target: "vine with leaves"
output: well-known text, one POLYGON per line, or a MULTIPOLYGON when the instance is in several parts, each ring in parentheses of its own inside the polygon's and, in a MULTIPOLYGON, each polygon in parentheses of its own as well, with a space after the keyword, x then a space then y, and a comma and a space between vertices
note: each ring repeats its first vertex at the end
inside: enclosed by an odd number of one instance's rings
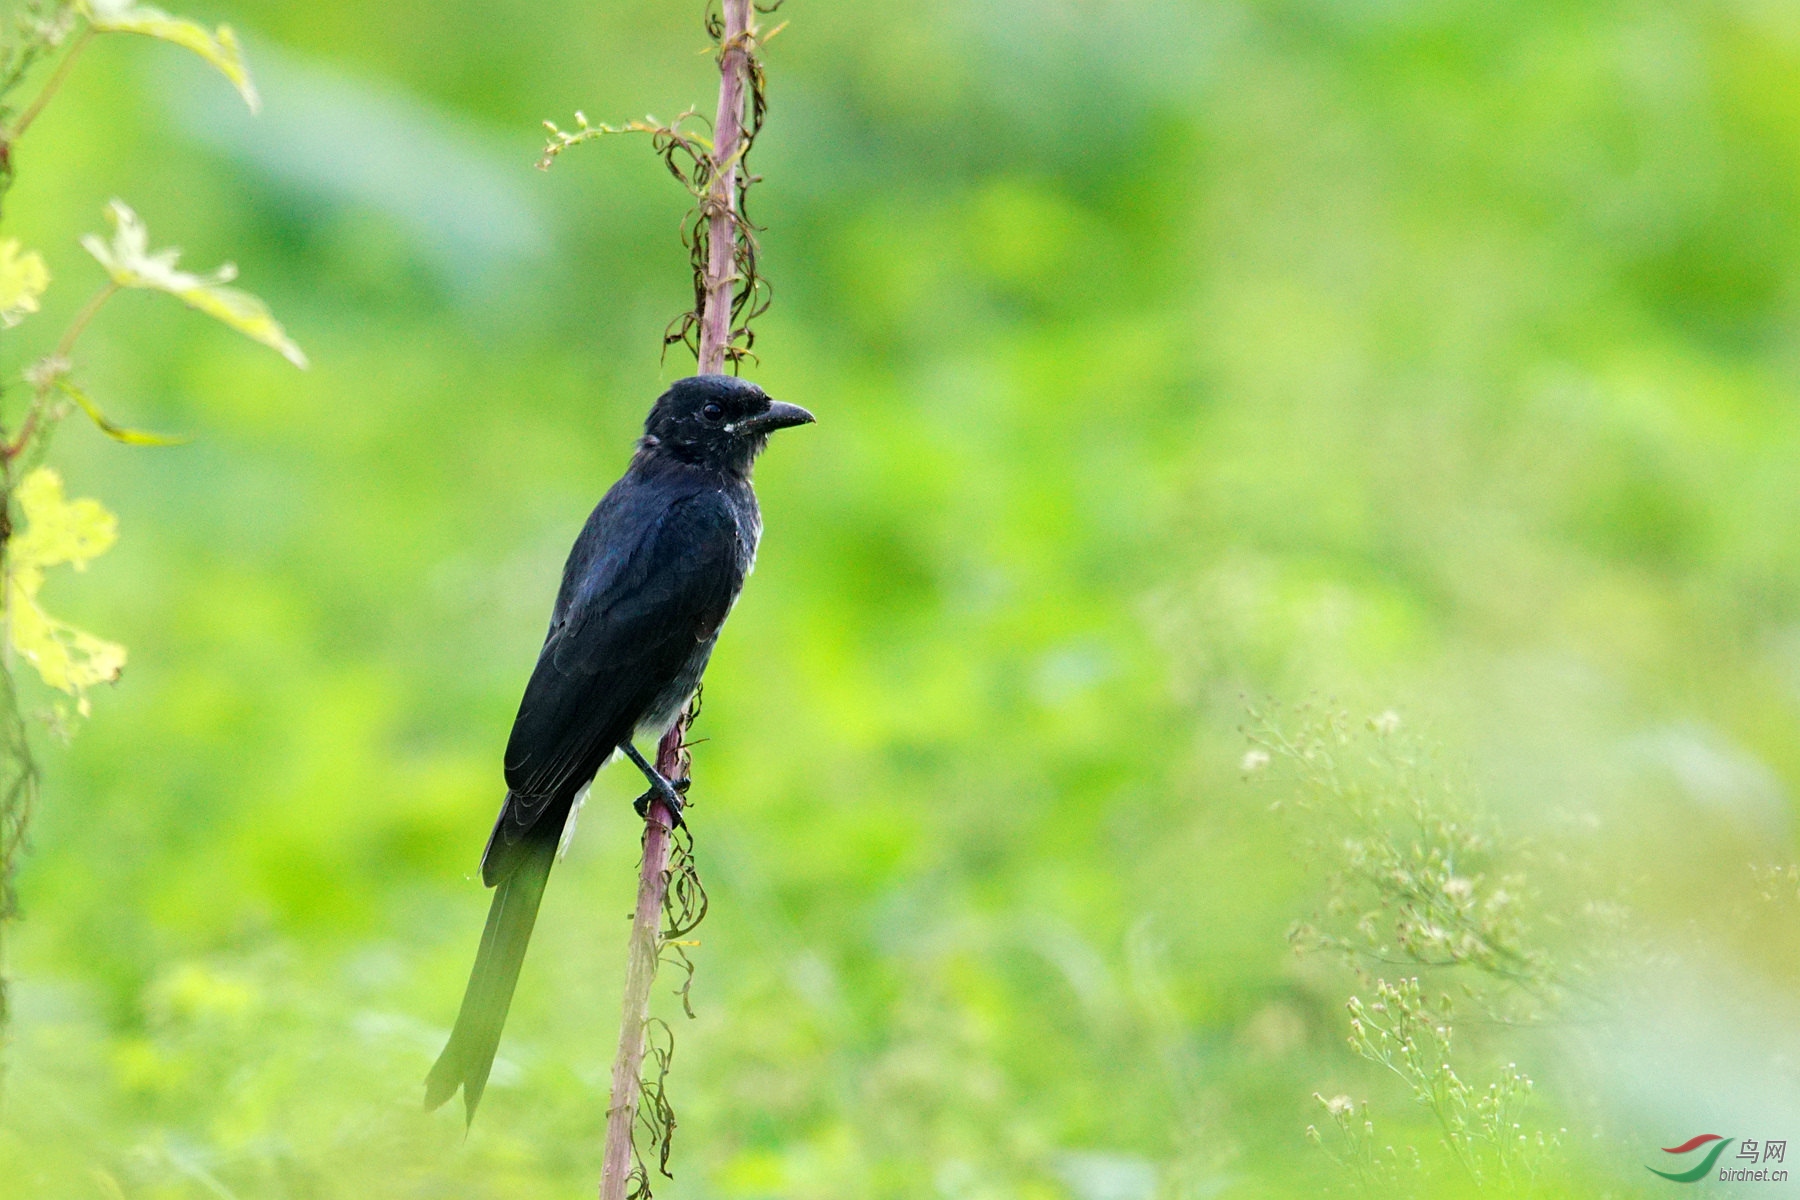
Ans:
MULTIPOLYGON (((34 726, 65 742, 91 710, 89 691, 119 679, 127 660, 126 647, 61 621, 41 607, 40 593, 52 568, 67 566, 79 572, 117 541, 117 518, 95 499, 67 499, 61 475, 45 461, 54 434, 65 418, 79 411, 108 437, 132 445, 167 445, 182 440, 139 431, 112 421, 82 384, 78 347, 113 300, 126 291, 164 292, 305 367, 307 358, 257 297, 229 286, 237 272, 231 263, 201 275, 181 269, 175 248, 153 249, 146 225, 129 205, 115 198, 105 209, 111 236, 87 235, 79 243, 101 270, 97 287, 47 349, 27 359, 17 385, 0 387, 0 615, 5 623, 0 646, 0 1038, 9 1027, 10 1005, 6 958, 7 934, 20 915, 16 878, 39 797, 40 771, 32 749, 34 726), (29 704, 16 667, 23 661, 51 693, 48 703, 29 704)), ((29 0, 0 34, 0 206, 18 179, 22 140, 71 75, 86 48, 98 35, 131 34, 175 44, 201 56, 230 81, 253 112, 261 105, 237 40, 229 26, 208 27, 129 0, 29 0)), ((0 333, 8 347, 21 335, 11 332, 37 312, 53 278, 44 254, 0 234, 0 333)))

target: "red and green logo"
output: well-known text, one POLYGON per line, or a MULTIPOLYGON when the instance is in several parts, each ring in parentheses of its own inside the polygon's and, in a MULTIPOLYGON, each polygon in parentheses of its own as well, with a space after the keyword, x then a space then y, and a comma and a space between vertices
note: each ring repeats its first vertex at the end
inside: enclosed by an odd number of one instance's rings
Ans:
POLYGON ((1673 1155, 1685 1155, 1709 1143, 1711 1147, 1698 1164, 1690 1169, 1674 1172, 1659 1170, 1654 1167, 1648 1167, 1654 1174, 1678 1183, 1693 1183, 1708 1175, 1721 1155, 1734 1139, 1715 1134, 1700 1134, 1677 1146, 1662 1148, 1665 1153, 1673 1155))

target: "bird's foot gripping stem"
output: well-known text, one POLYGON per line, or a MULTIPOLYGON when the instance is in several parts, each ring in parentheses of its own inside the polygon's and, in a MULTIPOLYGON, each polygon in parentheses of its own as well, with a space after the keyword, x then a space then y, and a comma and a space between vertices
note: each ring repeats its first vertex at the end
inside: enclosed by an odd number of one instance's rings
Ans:
POLYGON ((661 799, 670 814, 674 828, 684 828, 683 810, 685 806, 684 797, 690 786, 690 780, 686 778, 674 781, 667 779, 642 757, 628 741, 622 747, 625 753, 643 773, 650 784, 649 789, 634 801, 634 808, 640 817, 647 816, 649 806, 654 799, 661 799))

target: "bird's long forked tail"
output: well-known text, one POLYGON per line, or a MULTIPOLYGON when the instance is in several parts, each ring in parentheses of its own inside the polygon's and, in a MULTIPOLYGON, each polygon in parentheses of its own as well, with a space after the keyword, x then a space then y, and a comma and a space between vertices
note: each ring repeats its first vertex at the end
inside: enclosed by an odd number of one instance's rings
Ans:
POLYGON ((557 848, 556 840, 526 839, 511 871, 498 882, 462 1005, 447 1045, 426 1078, 426 1108, 436 1109, 462 1088, 467 1122, 471 1124, 486 1085, 557 848))

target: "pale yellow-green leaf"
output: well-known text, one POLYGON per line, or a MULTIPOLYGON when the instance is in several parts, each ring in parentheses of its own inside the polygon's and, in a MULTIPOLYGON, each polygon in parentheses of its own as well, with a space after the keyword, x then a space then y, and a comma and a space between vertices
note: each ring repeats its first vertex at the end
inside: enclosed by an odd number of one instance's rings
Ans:
POLYGON ((39 309, 38 298, 48 286, 50 275, 42 258, 36 251, 24 251, 19 240, 8 237, 0 240, 0 326, 9 328, 17 325, 24 316, 39 309))
POLYGON ((115 543, 117 535, 117 518, 97 501, 89 498, 67 501, 59 473, 50 467, 38 467, 27 474, 16 487, 14 498, 24 522, 22 528, 15 530, 8 546, 9 567, 16 572, 28 568, 40 569, 67 563, 80 570, 115 543))
POLYGON ((54 382, 58 390, 75 402, 100 430, 109 437, 126 444, 152 446, 170 446, 182 444, 189 440, 184 436, 159 434, 118 425, 110 420, 92 399, 63 376, 58 376, 54 382))
POLYGON ((84 14, 96 31, 134 33, 174 43, 203 57, 230 80, 254 113, 260 109, 260 98, 251 79, 235 34, 229 26, 221 25, 212 33, 196 22, 173 16, 155 7, 133 3, 129 0, 83 0, 84 14))
POLYGON ((85 716, 88 710, 87 688, 116 680, 126 663, 126 649, 49 616, 36 602, 48 567, 67 564, 79 571, 117 539, 117 518, 93 499, 66 500, 60 475, 48 467, 38 467, 17 485, 14 498, 23 521, 7 545, 5 593, 7 637, 12 649, 34 666, 47 685, 77 697, 77 709, 85 716))
POLYGON ((297 366, 307 367, 307 359, 258 297, 224 285, 236 277, 236 267, 228 262, 206 277, 177 269, 179 251, 171 248, 150 252, 146 227, 131 208, 116 199, 106 209, 116 231, 110 243, 95 235, 84 236, 81 243, 105 268, 115 283, 122 287, 164 291, 259 342, 272 347, 297 366))

